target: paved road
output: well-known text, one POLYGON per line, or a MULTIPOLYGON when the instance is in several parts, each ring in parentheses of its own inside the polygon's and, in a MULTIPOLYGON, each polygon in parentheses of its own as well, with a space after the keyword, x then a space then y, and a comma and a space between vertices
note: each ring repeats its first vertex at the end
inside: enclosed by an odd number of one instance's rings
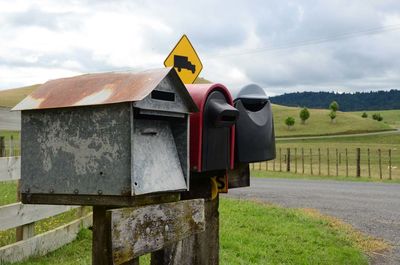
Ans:
POLYGON ((373 236, 384 239, 395 247, 390 253, 384 253, 384 256, 378 256, 374 257, 371 263, 376 264, 400 264, 400 184, 368 183, 359 182, 304 180, 274 179, 269 179, 251 178, 251 187, 238 189, 229 191, 229 196, 244 198, 254 198, 278 204, 285 207, 306 208, 314 208, 325 214, 337 217, 352 225, 358 229, 373 236))
POLYGON ((0 130, 20 130, 20 113, 19 111, 11 112, 9 109, 0 107, 0 130))

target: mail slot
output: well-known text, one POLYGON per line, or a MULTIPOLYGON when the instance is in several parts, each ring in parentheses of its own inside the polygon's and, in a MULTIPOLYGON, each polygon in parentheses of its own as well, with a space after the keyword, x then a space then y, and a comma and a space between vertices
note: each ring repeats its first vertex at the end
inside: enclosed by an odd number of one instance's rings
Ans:
POLYGON ((189 181, 189 113, 197 111, 196 106, 174 69, 166 68, 136 73, 129 72, 92 74, 49 81, 40 87, 13 109, 22 111, 21 144, 22 149, 21 186, 23 203, 46 203, 50 204, 65 203, 88 205, 101 204, 108 205, 107 199, 99 203, 94 203, 93 197, 111 196, 122 196, 129 197, 153 193, 172 192, 187 190, 189 181))
POLYGON ((234 101, 234 105, 240 113, 238 121, 236 123, 236 133, 235 137, 236 141, 236 158, 238 163, 247 163, 271 160, 275 158, 276 153, 273 117, 271 108, 271 104, 264 90, 258 85, 251 84, 242 88, 237 95, 234 101))
POLYGON ((225 170, 233 167, 234 161, 234 145, 235 137, 234 126, 239 114, 238 110, 234 108, 231 96, 228 90, 222 84, 197 84, 195 85, 186 85, 187 88, 194 101, 199 109, 199 113, 192 113, 190 119, 190 167, 192 172, 212 172, 225 170))

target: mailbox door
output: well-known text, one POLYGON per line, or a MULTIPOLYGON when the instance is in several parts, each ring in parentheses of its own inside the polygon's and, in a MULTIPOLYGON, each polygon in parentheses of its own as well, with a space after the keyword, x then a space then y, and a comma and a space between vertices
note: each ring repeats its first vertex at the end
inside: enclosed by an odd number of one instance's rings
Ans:
POLYGON ((264 161, 270 160, 275 158, 275 140, 273 120, 272 112, 270 103, 266 102, 264 106, 260 110, 254 111, 250 111, 246 108, 241 100, 235 101, 235 107, 239 110, 240 114, 239 118, 236 124, 236 139, 237 157, 238 161, 244 163, 264 161))
POLYGON ((203 145, 202 160, 203 161, 202 166, 202 171, 222 170, 230 168, 231 136, 231 127, 218 125, 215 121, 215 117, 212 116, 210 112, 212 112, 211 107, 211 103, 214 101, 227 104, 225 96, 219 91, 214 91, 209 95, 205 104, 204 114, 203 119, 203 137, 202 141, 203 145))

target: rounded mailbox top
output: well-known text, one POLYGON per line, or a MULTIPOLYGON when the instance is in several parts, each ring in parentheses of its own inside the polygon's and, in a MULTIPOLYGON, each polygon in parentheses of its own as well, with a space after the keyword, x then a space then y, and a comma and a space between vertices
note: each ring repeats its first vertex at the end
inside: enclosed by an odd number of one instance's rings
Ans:
POLYGON ((267 100, 268 98, 265 92, 265 90, 258 85, 254 84, 250 84, 240 89, 236 97, 236 99, 262 99, 267 100))

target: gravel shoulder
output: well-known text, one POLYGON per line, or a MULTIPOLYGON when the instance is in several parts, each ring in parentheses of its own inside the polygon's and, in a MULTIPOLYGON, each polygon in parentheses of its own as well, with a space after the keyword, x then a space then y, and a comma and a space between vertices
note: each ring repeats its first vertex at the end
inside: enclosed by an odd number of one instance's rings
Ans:
POLYGON ((251 187, 230 190, 228 196, 239 198, 254 198, 278 204, 285 207, 300 208, 314 208, 325 214, 334 216, 352 225, 356 228, 375 237, 382 238, 391 244, 393 248, 390 252, 377 257, 372 260, 372 264, 400 264, 400 184, 373 183, 319 180, 295 180, 283 179, 251 178, 251 187))

